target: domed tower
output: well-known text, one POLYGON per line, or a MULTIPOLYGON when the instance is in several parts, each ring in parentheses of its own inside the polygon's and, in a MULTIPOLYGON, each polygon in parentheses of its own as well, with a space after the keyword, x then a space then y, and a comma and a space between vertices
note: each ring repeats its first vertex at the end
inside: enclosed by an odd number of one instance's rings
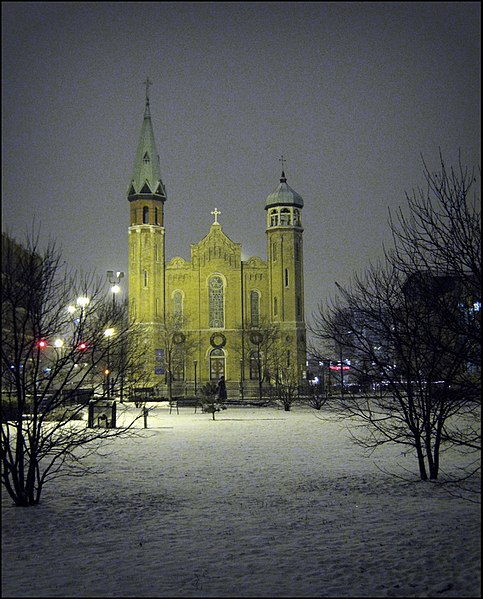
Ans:
POLYGON ((152 127, 148 92, 149 78, 146 82, 146 102, 142 127, 134 163, 133 172, 127 194, 130 205, 129 248, 128 274, 129 278, 129 315, 145 328, 146 356, 150 373, 155 374, 156 351, 159 346, 160 325, 164 321, 165 253, 164 205, 166 199, 166 190, 161 178, 159 159, 152 127))
POLYGON ((282 170, 279 186, 266 198, 265 209, 267 213, 267 252, 269 271, 270 316, 271 321, 280 325, 283 346, 285 350, 284 365, 292 367, 296 364, 297 374, 301 377, 306 367, 306 336, 304 310, 303 245, 302 209, 304 204, 302 197, 288 185, 284 170, 282 170))

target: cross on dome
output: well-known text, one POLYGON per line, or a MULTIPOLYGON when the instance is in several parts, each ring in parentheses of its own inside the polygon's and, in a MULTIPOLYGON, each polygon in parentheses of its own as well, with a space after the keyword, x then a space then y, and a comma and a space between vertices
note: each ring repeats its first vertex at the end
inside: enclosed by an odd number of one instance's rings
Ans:
POLYGON ((148 76, 146 80, 142 83, 146 86, 146 102, 149 102, 149 86, 152 85, 152 81, 151 81, 148 76))
POLYGON ((221 214, 221 211, 217 211, 219 210, 215 207, 214 211, 211 211, 211 214, 214 215, 215 219, 213 224, 219 224, 217 219, 219 214, 221 214))

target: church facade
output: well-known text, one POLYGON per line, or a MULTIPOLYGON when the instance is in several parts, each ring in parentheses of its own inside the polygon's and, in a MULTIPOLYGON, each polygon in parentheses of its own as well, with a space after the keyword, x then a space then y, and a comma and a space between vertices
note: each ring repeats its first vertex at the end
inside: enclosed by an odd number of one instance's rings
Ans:
POLYGON ((142 328, 146 348, 145 355, 150 385, 160 388, 169 384, 188 392, 209 381, 216 381, 223 375, 230 393, 237 389, 247 393, 262 383, 266 385, 289 377, 302 380, 306 366, 306 335, 304 309, 302 197, 289 186, 283 169, 278 186, 259 207, 266 223, 267 260, 255 256, 242 261, 241 244, 233 241, 224 233, 218 218, 221 213, 216 207, 213 211, 214 221, 205 237, 191 246, 191 260, 187 261, 180 257, 166 259, 166 241, 171 233, 164 226, 165 209, 170 207, 162 178, 151 118, 149 99, 147 95, 142 127, 127 195, 129 204, 128 281, 129 314, 142 328))

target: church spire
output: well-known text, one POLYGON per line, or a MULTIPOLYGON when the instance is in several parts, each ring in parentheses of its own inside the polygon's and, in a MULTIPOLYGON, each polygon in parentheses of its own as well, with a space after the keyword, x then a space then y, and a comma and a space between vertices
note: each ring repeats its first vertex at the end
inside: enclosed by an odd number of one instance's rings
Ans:
POLYGON ((149 96, 149 87, 152 83, 148 76, 145 82, 143 82, 146 87, 145 107, 142 127, 138 145, 134 162, 133 172, 129 186, 128 197, 140 194, 154 194, 164 201, 166 198, 165 188, 161 178, 159 159, 151 120, 149 96))
POLYGON ((148 76, 145 82, 143 82, 146 87, 146 96, 145 109, 144 118, 150 118, 150 114, 149 95, 149 86, 153 84, 152 83, 148 76))
POLYGON ((286 162, 286 158, 285 160, 283 154, 279 160, 282 164, 282 174, 280 180, 281 183, 286 183, 287 180, 285 175, 284 168, 284 163, 286 162))

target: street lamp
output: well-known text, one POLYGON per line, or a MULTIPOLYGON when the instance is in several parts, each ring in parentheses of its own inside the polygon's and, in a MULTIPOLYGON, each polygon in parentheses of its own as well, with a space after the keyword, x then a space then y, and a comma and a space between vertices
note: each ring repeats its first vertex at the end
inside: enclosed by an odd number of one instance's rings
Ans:
POLYGON ((241 399, 243 402, 244 398, 244 373, 243 362, 243 358, 241 358, 240 361, 240 385, 241 399))
POLYGON ((114 271, 107 271, 107 275, 110 285, 111 283, 112 300, 113 310, 115 306, 115 296, 121 289, 119 285, 122 278, 124 278, 124 272, 118 271, 115 274, 114 271))
POLYGON ((104 335, 107 337, 107 368, 105 369, 105 373, 107 376, 106 384, 107 382, 107 397, 109 400, 111 391, 110 378, 110 339, 114 333, 114 329, 110 328, 105 331, 104 335))
POLYGON ((197 389, 197 360, 195 359, 193 360, 194 368, 194 391, 196 397, 197 389))
POLYGON ((77 298, 77 305, 82 309, 83 309, 87 306, 89 302, 89 298, 84 296, 82 296, 77 298))

